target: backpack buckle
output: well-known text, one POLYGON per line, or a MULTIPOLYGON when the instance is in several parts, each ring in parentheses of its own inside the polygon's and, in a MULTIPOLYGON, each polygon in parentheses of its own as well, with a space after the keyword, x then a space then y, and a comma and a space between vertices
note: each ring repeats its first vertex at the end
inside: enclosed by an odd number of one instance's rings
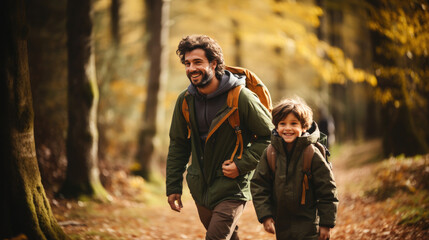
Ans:
POLYGON ((239 126, 236 126, 234 129, 236 134, 238 135, 241 134, 241 130, 239 126))
POLYGON ((302 171, 310 180, 312 178, 312 174, 311 171, 306 171, 302 170, 302 171))

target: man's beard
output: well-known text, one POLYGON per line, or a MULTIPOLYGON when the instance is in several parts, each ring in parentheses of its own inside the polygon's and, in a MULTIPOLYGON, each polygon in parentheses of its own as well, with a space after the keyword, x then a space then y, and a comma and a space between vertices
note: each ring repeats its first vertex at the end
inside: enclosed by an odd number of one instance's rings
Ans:
POLYGON ((203 73, 200 71, 203 75, 201 80, 202 81, 196 84, 193 83, 190 76, 194 73, 195 73, 195 71, 189 74, 188 77, 190 79, 191 83, 194 87, 201 88, 203 88, 209 84, 210 84, 213 79, 214 75, 213 71, 211 69, 204 73, 203 73))

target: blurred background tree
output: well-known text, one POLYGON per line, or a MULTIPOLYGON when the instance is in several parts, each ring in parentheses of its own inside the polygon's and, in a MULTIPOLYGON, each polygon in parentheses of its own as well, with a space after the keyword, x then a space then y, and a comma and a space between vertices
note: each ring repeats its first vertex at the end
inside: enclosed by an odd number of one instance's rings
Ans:
POLYGON ((383 147, 386 154, 400 155, 399 154, 411 155, 427 153, 429 144, 429 106, 428 102, 429 98, 429 14, 427 1, 416 0, 408 1, 391 1, 381 0, 376 2, 370 1, 368 7, 370 15, 369 27, 372 31, 371 39, 373 43, 374 62, 373 67, 379 83, 375 93, 376 99, 382 103, 383 140, 383 147))
MULTIPOLYGON (((142 167, 142 161, 163 167, 169 143, 168 134, 172 112, 177 95, 189 85, 183 66, 175 53, 178 43, 182 37, 191 34, 206 34, 216 39, 223 48, 226 65, 237 65, 250 69, 262 79, 271 92, 274 103, 285 97, 300 96, 313 107, 317 122, 326 119, 335 124, 335 134, 330 137, 340 144, 346 141, 364 141, 371 138, 383 138, 385 156, 402 154, 411 155, 427 152, 429 138, 428 109, 428 21, 429 16, 427 2, 422 0, 402 1, 388 1, 280 0, 171 0, 169 18, 165 20, 170 31, 165 47, 168 51, 155 50, 158 54, 167 53, 167 60, 160 60, 167 73, 164 87, 161 74, 155 78, 160 83, 158 103, 152 101, 148 93, 155 93, 151 88, 150 71, 155 70, 154 59, 151 53, 156 45, 151 42, 153 28, 160 30, 159 24, 151 18, 150 4, 141 0, 93 0, 92 4, 94 13, 94 38, 97 82, 100 90, 100 97, 98 113, 99 147, 98 155, 102 182, 108 188, 112 169, 133 167, 136 161, 142 167), (139 136, 148 123, 148 117, 156 119, 156 131, 149 138, 153 147, 154 153, 142 154, 144 145, 139 136), (148 106, 155 106, 156 112, 148 111, 148 106)), ((67 161, 65 150, 65 140, 67 136, 67 69, 65 1, 42 1, 26 0, 30 28, 28 46, 31 82, 34 98, 36 149, 44 183, 55 191, 63 180, 67 161)))
POLYGON ((82 0, 84 1, 68 1, 66 10, 67 20, 66 26, 67 30, 68 75, 67 78, 68 88, 67 95, 68 123, 66 144, 67 164, 66 178, 60 192, 63 196, 76 198, 83 196, 87 196, 102 200, 107 200, 108 194, 100 182, 98 162, 98 133, 97 122, 99 95, 99 90, 96 77, 95 60, 93 40, 93 14, 91 1, 82 0))

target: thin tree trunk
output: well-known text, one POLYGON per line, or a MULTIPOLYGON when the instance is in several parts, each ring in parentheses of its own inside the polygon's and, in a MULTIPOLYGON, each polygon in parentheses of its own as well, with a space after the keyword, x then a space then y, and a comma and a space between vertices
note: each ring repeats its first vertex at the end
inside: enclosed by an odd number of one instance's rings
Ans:
POLYGON ((97 112, 97 108, 99 95, 95 72, 95 61, 93 52, 92 33, 91 1, 83 0, 69 0, 67 7, 68 59, 68 115, 69 121, 67 140, 67 156, 68 162, 66 179, 62 188, 61 193, 67 197, 79 197, 83 195, 93 197, 104 201, 108 196, 99 179, 99 174, 97 153, 98 149, 97 112))
POLYGON ((114 43, 115 47, 118 48, 121 39, 120 38, 119 24, 120 14, 121 0, 112 0, 110 10, 111 22, 110 27, 111 25, 111 33, 114 43))
POLYGON ((27 51, 27 39, 28 29, 26 25, 24 1, 20 0, 7 0, 1 2, 1 31, 3 35, 3 41, 0 52, 0 110, 2 114, 0 121, 0 131, 1 185, 1 220, 0 235, 1 239, 9 238, 23 234, 30 239, 68 239, 57 223, 53 215, 42 184, 36 157, 33 126, 34 116, 32 103, 27 51))
POLYGON ((237 66, 242 67, 242 53, 241 55, 242 43, 240 33, 240 25, 238 20, 236 19, 232 19, 233 33, 233 39, 235 52, 234 56, 235 62, 234 64, 237 66))
POLYGON ((146 25, 150 39, 147 45, 147 50, 150 60, 150 66, 147 93, 147 97, 145 103, 145 107, 143 117, 143 123, 139 138, 139 149, 137 153, 137 161, 140 165, 140 170, 136 171, 135 173, 148 180, 151 170, 151 164, 156 158, 154 139, 157 133, 158 105, 159 107, 160 93, 164 90, 160 88, 166 80, 166 72, 168 68, 168 53, 167 49, 168 43, 168 25, 170 0, 145 0, 147 14, 148 16, 146 25))
MULTIPOLYGON (((284 70, 285 68, 283 64, 283 61, 279 60, 284 58, 283 54, 284 50, 281 46, 275 46, 273 50, 275 58, 278 59, 274 65, 275 77, 275 86, 274 97, 275 101, 278 101, 282 99, 284 95, 284 93, 286 89, 286 78, 284 70)), ((280 17, 283 17, 283 15, 280 11, 276 10, 274 10, 274 14, 280 17)), ((275 0, 275 2, 283 2, 283 0, 275 0)))

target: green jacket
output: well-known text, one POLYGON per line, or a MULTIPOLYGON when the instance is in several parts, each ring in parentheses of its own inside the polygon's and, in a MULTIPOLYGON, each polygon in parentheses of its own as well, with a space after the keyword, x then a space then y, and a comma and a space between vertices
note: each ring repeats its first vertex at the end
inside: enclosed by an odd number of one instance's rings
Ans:
POLYGON ((253 198, 253 202, 257 215, 259 221, 261 222, 268 217, 273 217, 275 223, 277 239, 317 239, 317 225, 328 227, 335 227, 338 200, 335 181, 331 168, 324 159, 317 147, 313 146, 315 152, 312 162, 311 169, 312 177, 309 183, 309 188, 306 193, 306 198, 305 205, 301 205, 302 183, 304 175, 302 171, 303 165, 303 158, 302 154, 305 147, 312 143, 316 142, 320 134, 315 123, 312 128, 314 131, 297 138, 294 148, 289 156, 289 165, 287 169, 287 155, 285 151, 283 140, 274 129, 271 141, 276 153, 276 167, 275 174, 272 173, 267 161, 267 153, 265 149, 251 182, 251 189, 253 198))
MULTIPOLYGON (((166 181, 167 195, 175 193, 182 193, 183 173, 187 170, 186 180, 191 193, 197 204, 213 209, 220 202, 226 200, 251 200, 250 181, 262 153, 269 143, 272 125, 269 111, 262 105, 256 95, 247 88, 243 88, 240 94, 238 106, 244 145, 242 159, 234 161, 239 170, 240 174, 237 178, 233 179, 224 176, 222 172, 222 163, 230 158, 236 144, 236 133, 226 120, 207 141, 203 149, 196 122, 194 96, 185 94, 186 90, 179 95, 173 115, 170 131, 170 143, 167 161, 167 177, 166 181), (182 113, 182 102, 186 96, 190 111, 191 133, 191 139, 187 139, 188 132, 186 122, 182 113), (191 164, 187 167, 191 155, 191 164), (255 141, 253 135, 257 136, 255 141)), ((228 112, 229 108, 225 103, 212 122, 210 129, 228 112)))

